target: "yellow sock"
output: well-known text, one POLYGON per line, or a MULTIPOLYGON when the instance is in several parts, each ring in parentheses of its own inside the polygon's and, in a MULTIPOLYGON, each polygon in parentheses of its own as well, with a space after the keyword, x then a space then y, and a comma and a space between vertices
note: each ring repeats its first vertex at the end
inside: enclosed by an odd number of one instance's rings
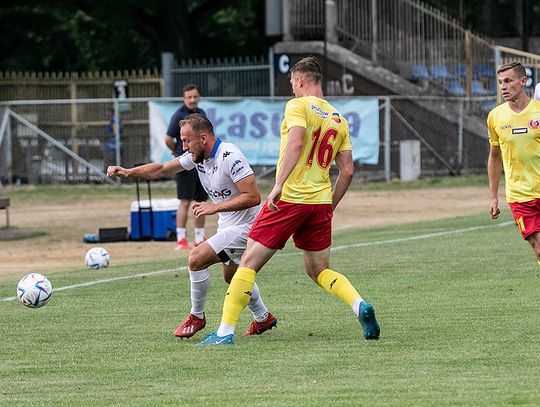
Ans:
POLYGON ((239 267, 232 279, 224 301, 221 323, 236 326, 238 322, 242 310, 246 307, 250 300, 253 290, 256 274, 254 270, 244 267, 239 267))
POLYGON ((540 267, 540 261, 539 259, 538 263, 539 269, 540 267))
POLYGON ((330 269, 324 269, 319 275, 317 279, 317 283, 328 292, 339 298, 350 306, 351 306, 356 299, 361 298, 359 294, 346 277, 330 269))

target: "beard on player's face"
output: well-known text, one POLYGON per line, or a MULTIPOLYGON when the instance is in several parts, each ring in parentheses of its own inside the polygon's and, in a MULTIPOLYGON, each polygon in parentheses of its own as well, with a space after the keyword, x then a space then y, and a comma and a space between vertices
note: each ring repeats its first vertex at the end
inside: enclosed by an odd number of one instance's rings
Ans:
POLYGON ((199 164, 197 163, 202 163, 204 159, 204 149, 200 148, 201 149, 195 149, 195 151, 191 152, 193 162, 199 164))

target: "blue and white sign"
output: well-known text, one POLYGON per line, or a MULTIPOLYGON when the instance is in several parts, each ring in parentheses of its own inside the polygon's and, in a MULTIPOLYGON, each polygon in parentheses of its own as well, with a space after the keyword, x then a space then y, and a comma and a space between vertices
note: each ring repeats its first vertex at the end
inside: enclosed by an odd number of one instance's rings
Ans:
MULTIPOLYGON (((272 101, 248 99, 238 101, 231 102, 202 100, 199 105, 207 114, 214 127, 215 134, 223 140, 234 144, 244 153, 251 165, 275 165, 278 161, 280 142, 280 130, 286 101, 272 101)), ((346 119, 348 123, 353 150, 353 159, 364 164, 377 164, 379 153, 379 109, 377 99, 365 98, 350 99, 328 99, 346 119)), ((175 111, 179 107, 179 103, 154 101, 149 103, 150 139, 150 159, 155 162, 164 162, 173 158, 165 143, 165 137, 170 119, 175 111)))

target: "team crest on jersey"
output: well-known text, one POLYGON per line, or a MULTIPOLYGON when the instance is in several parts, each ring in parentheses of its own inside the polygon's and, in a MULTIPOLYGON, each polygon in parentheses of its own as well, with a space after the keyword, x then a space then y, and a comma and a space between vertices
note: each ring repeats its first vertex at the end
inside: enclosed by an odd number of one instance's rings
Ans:
POLYGON ((218 170, 218 166, 216 165, 214 165, 212 169, 212 173, 214 173, 218 170))
POLYGON ((536 129, 540 128, 540 120, 530 120, 528 123, 528 127, 532 129, 536 129))
POLYGON ((331 118, 335 123, 339 124, 341 123, 341 119, 340 116, 338 112, 333 112, 331 118))

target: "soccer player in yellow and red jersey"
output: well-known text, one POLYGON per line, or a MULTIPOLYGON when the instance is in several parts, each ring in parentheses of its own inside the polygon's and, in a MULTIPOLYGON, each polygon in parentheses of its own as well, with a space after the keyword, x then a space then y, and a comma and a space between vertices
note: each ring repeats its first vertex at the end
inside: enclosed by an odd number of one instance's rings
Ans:
POLYGON ((287 240, 292 236, 296 247, 304 251, 304 263, 306 272, 317 284, 349 305, 360 322, 366 340, 379 339, 380 331, 373 307, 363 299, 345 276, 329 268, 331 237, 331 223, 333 211, 345 194, 352 180, 354 169, 348 126, 347 122, 333 106, 324 99, 321 85, 322 73, 320 66, 314 58, 308 57, 301 60, 291 69, 290 80, 295 98, 287 103, 281 130, 281 143, 275 184, 250 231, 246 250, 240 262, 240 266, 232 280, 225 298, 221 323, 218 330, 208 335, 199 345, 234 344, 234 333, 240 314, 249 302, 256 274, 277 251, 283 248, 287 240), (333 191, 329 175, 330 167, 335 160, 339 172, 333 191))
POLYGON ((524 66, 519 61, 502 65, 497 71, 497 77, 500 89, 505 102, 490 111, 487 121, 490 149, 488 164, 488 173, 490 197, 489 211, 492 218, 497 219, 500 213, 498 198, 498 186, 502 170, 504 166, 506 197, 517 225, 524 239, 529 242, 535 253, 540 268, 540 101, 529 98, 524 90, 527 79, 524 66))

